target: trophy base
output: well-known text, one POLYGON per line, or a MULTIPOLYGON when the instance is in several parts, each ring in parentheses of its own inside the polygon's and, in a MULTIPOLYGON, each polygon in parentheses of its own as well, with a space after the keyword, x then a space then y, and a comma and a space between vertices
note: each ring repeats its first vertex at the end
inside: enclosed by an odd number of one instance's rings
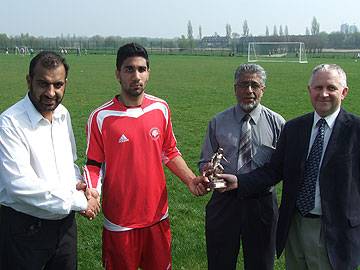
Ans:
POLYGON ((215 189, 226 188, 226 182, 224 181, 216 181, 218 182, 213 182, 212 184, 212 188, 215 189))

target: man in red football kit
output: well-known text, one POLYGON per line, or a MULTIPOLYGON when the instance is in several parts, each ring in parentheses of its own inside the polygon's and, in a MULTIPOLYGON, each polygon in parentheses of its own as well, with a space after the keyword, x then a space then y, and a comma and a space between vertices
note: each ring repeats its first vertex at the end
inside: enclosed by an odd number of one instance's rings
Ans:
POLYGON ((104 214, 103 247, 103 263, 106 269, 136 270, 140 267, 145 270, 171 269, 171 243, 170 226, 168 216, 168 200, 165 177, 163 169, 163 163, 187 185, 191 193, 197 196, 207 193, 205 187, 188 167, 176 146, 176 140, 173 133, 169 107, 165 101, 144 93, 145 87, 149 78, 149 59, 145 48, 135 43, 130 43, 119 48, 116 61, 116 77, 121 86, 120 94, 116 96, 110 101, 93 111, 89 118, 87 128, 87 162, 84 170, 84 174, 88 187, 99 192, 102 178, 102 206, 104 214))

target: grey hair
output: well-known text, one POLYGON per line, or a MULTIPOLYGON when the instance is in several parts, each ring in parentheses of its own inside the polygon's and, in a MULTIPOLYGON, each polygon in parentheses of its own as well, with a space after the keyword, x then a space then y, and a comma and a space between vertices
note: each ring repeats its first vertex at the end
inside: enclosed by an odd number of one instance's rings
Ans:
POLYGON ((340 79, 340 83, 342 86, 343 87, 347 87, 347 77, 345 72, 339 65, 335 64, 321 64, 317 66, 312 70, 312 73, 308 84, 310 86, 316 73, 320 71, 327 71, 325 72, 332 71, 336 71, 338 74, 340 79))
POLYGON ((248 73, 252 74, 255 73, 260 77, 261 83, 261 84, 265 86, 266 81, 267 77, 266 72, 264 69, 264 68, 257 64, 249 64, 245 63, 247 64, 242 64, 236 69, 234 77, 235 84, 237 84, 241 76, 242 75, 248 73))

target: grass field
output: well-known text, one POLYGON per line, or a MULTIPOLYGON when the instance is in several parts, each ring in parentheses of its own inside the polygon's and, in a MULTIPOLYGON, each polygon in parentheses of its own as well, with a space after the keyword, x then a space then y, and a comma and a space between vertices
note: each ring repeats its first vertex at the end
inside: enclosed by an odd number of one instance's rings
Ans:
MULTIPOLYGON (((173 56, 153 55, 150 61, 151 74, 147 92, 166 100, 170 105, 175 134, 183 156, 193 170, 197 172, 197 164, 203 139, 208 122, 214 115, 235 103, 233 91, 233 75, 235 68, 247 59, 236 57, 173 56)), ((67 56, 70 65, 69 82, 64 102, 71 114, 78 148, 79 166, 84 164, 85 142, 85 124, 91 111, 118 93, 119 87, 114 77, 115 55, 96 55, 83 57, 67 56)), ((166 171, 167 175, 173 243, 173 269, 197 270, 207 268, 205 248, 204 227, 204 208, 210 195, 199 198, 193 197, 176 177, 166 171)), ((306 87, 312 68, 318 63, 333 63, 334 59, 310 59, 309 64, 279 63, 265 63, 261 65, 268 71, 267 87, 262 103, 283 115, 287 120, 311 110, 306 87)), ((30 57, 0 55, 0 113, 26 94, 26 76, 30 57)), ((101 269, 101 234, 102 220, 101 216, 91 222, 79 216, 78 220, 79 236, 79 269, 101 269)), ((360 93, 360 80, 358 76, 360 64, 350 59, 336 59, 336 63, 341 65, 347 73, 350 91, 344 103, 345 109, 359 115, 360 93)), ((282 258, 276 262, 275 270, 284 269, 284 263, 282 258)), ((238 269, 243 269, 240 257, 238 269)))

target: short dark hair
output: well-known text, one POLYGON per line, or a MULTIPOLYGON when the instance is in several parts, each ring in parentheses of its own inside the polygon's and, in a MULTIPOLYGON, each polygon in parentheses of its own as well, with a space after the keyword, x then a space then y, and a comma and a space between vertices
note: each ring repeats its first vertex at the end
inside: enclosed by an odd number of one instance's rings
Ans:
POLYGON ((63 65, 65 69, 65 78, 67 78, 68 73, 69 69, 69 65, 67 64, 66 59, 59 54, 55 52, 51 51, 42 51, 39 53, 34 57, 32 59, 30 62, 29 69, 29 75, 30 77, 34 77, 34 71, 37 64, 39 63, 44 67, 48 69, 54 69, 60 66, 61 65, 63 65))
POLYGON ((116 65, 117 69, 120 70, 123 63, 127 58, 132 57, 143 57, 146 61, 147 68, 149 68, 149 59, 148 54, 145 48, 142 46, 136 43, 129 43, 120 47, 117 52, 116 65))

